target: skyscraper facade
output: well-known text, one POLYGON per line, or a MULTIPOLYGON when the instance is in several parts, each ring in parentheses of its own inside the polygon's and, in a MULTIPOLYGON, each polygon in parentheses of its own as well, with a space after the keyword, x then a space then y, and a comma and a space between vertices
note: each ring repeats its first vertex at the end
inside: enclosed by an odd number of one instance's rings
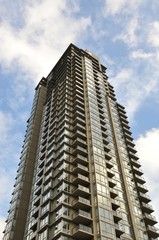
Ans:
POLYGON ((153 208, 149 203, 150 201, 138 158, 124 107, 117 102, 113 88, 109 83, 105 68, 96 56, 89 52, 78 48, 71 43, 49 75, 41 80, 36 88, 31 114, 28 123, 11 203, 3 240, 120 240, 146 240, 157 239, 159 235, 155 226, 157 222, 153 214, 153 208))

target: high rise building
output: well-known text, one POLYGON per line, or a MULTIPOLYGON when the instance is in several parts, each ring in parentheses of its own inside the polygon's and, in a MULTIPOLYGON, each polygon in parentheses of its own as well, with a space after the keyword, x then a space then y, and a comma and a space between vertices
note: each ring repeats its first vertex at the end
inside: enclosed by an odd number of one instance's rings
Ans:
POLYGON ((142 240, 157 239, 159 235, 155 226, 157 222, 152 214, 153 210, 150 201, 138 158, 124 107, 117 102, 113 88, 108 81, 105 68, 96 56, 87 51, 82 50, 71 44, 70 45, 47 77, 42 79, 36 88, 32 110, 28 123, 11 203, 3 240, 104 240, 142 240))

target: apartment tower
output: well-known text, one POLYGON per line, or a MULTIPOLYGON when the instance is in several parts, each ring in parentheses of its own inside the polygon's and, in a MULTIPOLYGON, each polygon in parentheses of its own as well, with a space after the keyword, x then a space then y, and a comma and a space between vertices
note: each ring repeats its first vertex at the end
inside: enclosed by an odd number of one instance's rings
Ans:
POLYGON ((42 78, 36 88, 31 114, 27 122, 27 128, 19 165, 10 208, 7 221, 3 240, 130 240, 147 240, 157 239, 159 235, 155 226, 157 222, 153 214, 153 207, 149 204, 151 200, 147 194, 147 190, 138 158, 124 107, 117 102, 113 88, 110 84, 106 72, 106 68, 102 65, 97 57, 91 53, 78 48, 71 43, 60 59, 46 78, 42 78))

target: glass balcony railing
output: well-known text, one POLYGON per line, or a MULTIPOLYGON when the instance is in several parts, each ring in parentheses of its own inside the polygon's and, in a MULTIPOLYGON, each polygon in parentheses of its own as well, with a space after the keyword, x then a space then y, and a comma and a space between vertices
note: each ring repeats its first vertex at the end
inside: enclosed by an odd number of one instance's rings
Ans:
POLYGON ((79 224, 79 225, 75 227, 72 229, 72 233, 73 237, 78 238, 76 239, 81 239, 85 240, 87 239, 91 239, 93 235, 92 232, 92 228, 84 225, 83 224, 79 224))

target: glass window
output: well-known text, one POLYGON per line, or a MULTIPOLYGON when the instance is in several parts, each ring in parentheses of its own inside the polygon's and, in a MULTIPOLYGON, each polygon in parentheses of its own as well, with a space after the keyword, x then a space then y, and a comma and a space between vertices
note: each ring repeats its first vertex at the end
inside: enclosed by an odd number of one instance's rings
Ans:
POLYGON ((113 217, 111 212, 103 208, 99 208, 99 216, 102 218, 106 219, 113 220, 113 217))
POLYGON ((98 195, 98 203, 101 205, 111 206, 111 204, 110 199, 100 195, 98 195))
POLYGON ((41 214, 43 214, 47 211, 49 211, 50 205, 50 203, 47 203, 45 206, 41 207, 41 214))
POLYGON ((49 216, 47 215, 46 217, 41 220, 40 221, 40 228, 49 223, 49 216))
POLYGON ((41 233, 39 234, 38 239, 39 240, 46 240, 47 238, 47 229, 45 230, 41 233))
POLYGON ((101 230, 103 234, 108 234, 115 235, 115 231, 112 225, 104 222, 103 221, 99 222, 101 223, 101 230))

